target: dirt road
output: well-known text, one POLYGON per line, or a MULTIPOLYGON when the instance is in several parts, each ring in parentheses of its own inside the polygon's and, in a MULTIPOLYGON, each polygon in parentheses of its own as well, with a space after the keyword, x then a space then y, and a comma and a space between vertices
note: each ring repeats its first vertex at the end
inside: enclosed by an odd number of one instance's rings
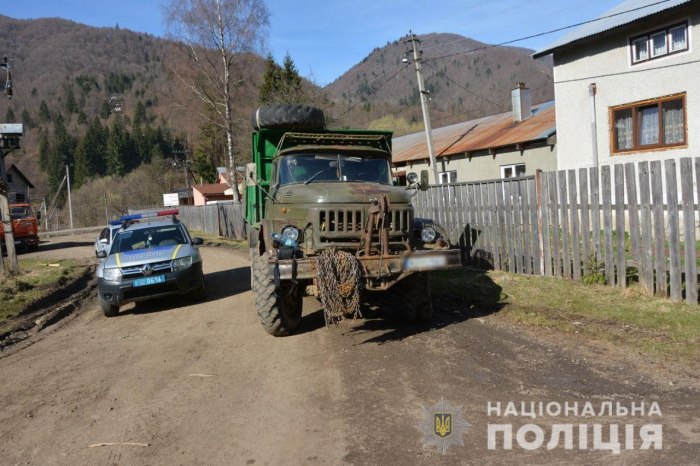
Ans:
MULTIPOLYGON (((283 339, 265 335, 255 315, 246 251, 206 247, 203 252, 209 301, 196 305, 177 299, 126 307, 118 318, 104 319, 95 302, 27 346, 9 350, 0 356, 0 463, 5 464, 427 464, 543 462, 574 464, 607 463, 696 463, 700 457, 700 398, 697 369, 671 365, 616 349, 512 327, 494 316, 470 316, 458 310, 440 310, 431 325, 411 325, 368 311, 363 320, 325 330, 319 305, 315 299, 305 299, 305 315, 300 333, 283 339), (487 450, 487 424, 511 422, 517 427, 529 423, 540 424, 550 437, 552 423, 620 424, 622 453, 593 450, 592 432, 588 450, 556 448, 525 451, 515 443, 512 451, 487 450), (522 402, 593 403, 597 414, 602 402, 658 402, 663 416, 650 418, 496 418, 487 416, 488 402, 505 404, 522 402), (443 397, 452 404, 463 405, 463 418, 473 426, 464 434, 464 446, 451 447, 445 456, 422 444, 422 435, 415 427, 423 417, 423 405, 434 405, 443 397), (633 450, 624 450, 624 424, 639 426, 651 423, 663 424, 663 451, 640 451, 638 439, 633 450), (120 445, 89 447, 94 444, 131 442, 149 445, 120 445)), ((91 237, 60 238, 44 245, 35 256, 50 258, 91 256, 91 237)))

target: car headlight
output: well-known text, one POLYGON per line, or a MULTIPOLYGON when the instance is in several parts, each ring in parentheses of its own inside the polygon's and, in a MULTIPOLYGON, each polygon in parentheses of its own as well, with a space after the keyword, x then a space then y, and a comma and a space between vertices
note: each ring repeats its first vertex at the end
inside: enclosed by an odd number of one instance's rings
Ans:
POLYGON ((421 237, 423 241, 427 243, 431 243, 436 239, 437 235, 436 230, 431 226, 427 226, 422 229, 421 233, 421 237))
POLYGON ((117 268, 106 268, 103 272, 103 278, 107 281, 120 281, 122 277, 121 269, 117 268))
POLYGON ((299 231, 298 229, 294 227, 288 226, 289 227, 285 227, 282 231, 282 235, 283 239, 289 240, 293 242, 297 241, 299 237, 299 231))
POLYGON ((188 256, 186 257, 185 257, 173 260, 172 265, 172 270, 175 271, 180 271, 188 268, 192 266, 193 260, 192 256, 188 256))
POLYGON ((418 175, 414 172, 409 172, 407 176, 407 181, 411 186, 417 183, 418 181, 418 175))

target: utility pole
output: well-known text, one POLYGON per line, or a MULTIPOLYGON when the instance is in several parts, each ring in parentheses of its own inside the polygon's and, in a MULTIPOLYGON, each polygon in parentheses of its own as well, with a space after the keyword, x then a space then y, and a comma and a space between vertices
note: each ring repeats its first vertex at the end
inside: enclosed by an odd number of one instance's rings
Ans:
MULTIPOLYGON (((435 156, 434 149, 431 124, 429 115, 428 102, 428 96, 429 92, 425 88, 422 64, 422 51, 420 47, 421 42, 416 35, 409 31, 411 37, 403 42, 407 44, 411 43, 413 55, 416 70, 425 129, 429 155, 430 159, 430 163, 433 169, 434 178, 436 184, 440 184, 440 180, 435 156)), ((407 57, 403 61, 408 62, 407 57)))
POLYGON ((71 192, 70 182, 69 165, 66 165, 66 175, 67 185, 68 197, 69 213, 70 229, 73 230, 73 215, 72 211, 71 192))
POLYGON ((105 212, 107 224, 109 224, 109 219, 108 208, 107 199, 107 195, 108 194, 104 193, 104 198, 105 212))
MULTIPOLYGON (((5 238, 5 246, 8 258, 8 274, 11 276, 19 273, 19 265, 14 240, 11 213, 9 205, 9 193, 4 158, 6 153, 3 149, 0 153, 0 209, 2 216, 2 225, 5 238)), ((2 258, 0 251, 0 266, 4 266, 2 258)))

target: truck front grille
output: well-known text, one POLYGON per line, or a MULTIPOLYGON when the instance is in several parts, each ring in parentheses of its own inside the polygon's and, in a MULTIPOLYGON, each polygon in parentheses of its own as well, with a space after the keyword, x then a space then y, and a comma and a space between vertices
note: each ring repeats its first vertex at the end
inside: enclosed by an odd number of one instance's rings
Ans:
MULTIPOLYGON (((365 225, 369 214, 367 210, 349 209, 319 209, 316 214, 315 224, 317 225, 322 239, 337 237, 355 237, 360 236, 365 225)), ((413 221, 413 212, 411 207, 405 208, 397 208, 393 209, 389 212, 388 221, 390 236, 403 236, 411 234, 413 221)))

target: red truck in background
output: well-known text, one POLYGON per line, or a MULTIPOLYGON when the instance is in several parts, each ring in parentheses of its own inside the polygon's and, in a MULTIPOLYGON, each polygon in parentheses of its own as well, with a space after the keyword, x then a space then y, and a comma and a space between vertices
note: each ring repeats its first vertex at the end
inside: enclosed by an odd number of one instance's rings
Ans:
MULTIPOLYGON (((38 227, 37 220, 34 214, 33 210, 29 204, 10 204, 10 216, 12 221, 13 233, 15 245, 28 251, 37 251, 39 246, 38 227)), ((2 243, 2 250, 5 250, 5 237, 2 223, 0 223, 0 243, 2 243)))

